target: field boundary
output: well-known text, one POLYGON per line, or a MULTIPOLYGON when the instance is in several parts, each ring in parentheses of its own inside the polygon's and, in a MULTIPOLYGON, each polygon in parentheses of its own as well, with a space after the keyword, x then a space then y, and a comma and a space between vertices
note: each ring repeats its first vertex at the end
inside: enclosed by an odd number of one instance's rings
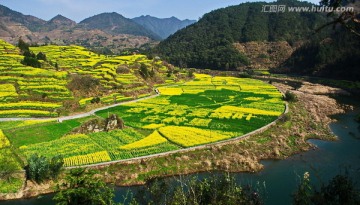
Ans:
POLYGON ((94 164, 77 166, 69 167, 65 167, 65 169, 84 168, 98 167, 102 166, 106 166, 119 163, 136 161, 139 160, 154 158, 165 156, 172 154, 181 153, 209 148, 210 148, 217 145, 226 145, 236 141, 242 140, 250 137, 257 134, 261 133, 265 131, 276 124, 281 118, 281 117, 289 112, 289 106, 287 102, 285 102, 285 106, 284 111, 277 119, 270 123, 262 127, 255 130, 244 135, 229 139, 212 143, 182 149, 171 151, 155 154, 132 158, 105 162, 94 164))
POLYGON ((69 120, 82 118, 90 116, 95 115, 96 112, 104 110, 115 107, 121 105, 132 103, 133 103, 144 100, 154 98, 159 96, 161 94, 155 94, 145 97, 136 99, 129 101, 122 102, 106 106, 95 109, 92 110, 87 112, 73 115, 60 117, 54 118, 0 118, 0 122, 11 121, 15 121, 34 120, 56 120, 59 122, 65 121, 69 120))

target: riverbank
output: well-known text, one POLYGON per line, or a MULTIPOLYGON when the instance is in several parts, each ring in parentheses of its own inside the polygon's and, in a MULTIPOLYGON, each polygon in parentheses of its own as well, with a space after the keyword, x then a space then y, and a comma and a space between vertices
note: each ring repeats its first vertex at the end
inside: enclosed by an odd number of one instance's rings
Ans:
MULTIPOLYGON (((328 125, 333 120, 329 117, 334 114, 343 113, 345 108, 337 104, 336 100, 324 95, 325 93, 320 94, 314 93, 309 93, 301 89, 297 91, 292 87, 281 83, 274 83, 283 93, 291 89, 298 97, 299 101, 290 104, 290 113, 283 117, 281 121, 266 131, 251 137, 251 138, 234 141, 225 145, 214 145, 200 150, 196 150, 162 156, 107 165, 100 166, 96 167, 102 174, 107 182, 122 186, 144 184, 148 179, 159 177, 216 170, 221 170, 231 172, 255 172, 263 169, 263 165, 259 163, 262 159, 283 159, 294 154, 315 148, 305 141, 310 138, 329 140, 336 140, 330 131, 328 125)), ((56 182, 36 185, 28 181, 23 190, 15 196, 13 195, 14 198, 36 196, 40 194, 53 192, 55 189, 56 182)), ((1 199, 7 199, 12 198, 11 195, 3 195, 1 199)))

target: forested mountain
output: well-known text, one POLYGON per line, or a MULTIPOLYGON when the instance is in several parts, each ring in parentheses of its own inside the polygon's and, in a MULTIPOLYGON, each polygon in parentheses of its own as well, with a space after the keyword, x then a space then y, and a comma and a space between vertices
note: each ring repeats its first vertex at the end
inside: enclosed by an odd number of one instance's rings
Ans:
MULTIPOLYGON (((359 80, 360 78, 360 66, 359 62, 360 58, 360 37, 340 27, 338 30, 330 35, 326 38, 315 38, 305 44, 294 52, 293 54, 281 67, 273 69, 274 72, 287 73, 291 73, 303 75, 309 75, 322 76, 340 79, 359 80)), ((360 26, 357 24, 358 30, 360 30, 360 26)))
POLYGON ((183 20, 179 20, 179 19, 175 17, 167 18, 159 18, 147 15, 146 16, 142 16, 134 18, 132 20, 155 33, 163 39, 165 39, 172 34, 181 29, 187 26, 196 22, 195 20, 187 20, 189 19, 183 20))
POLYGON ((247 3, 216 10, 204 15, 198 22, 184 29, 179 31, 164 41, 160 43, 156 50, 160 55, 172 63, 184 67, 189 67, 219 69, 223 70, 245 68, 251 64, 250 60, 245 54, 240 52, 234 47, 234 43, 240 43, 256 41, 259 42, 271 42, 286 41, 290 46, 295 47, 307 40, 312 36, 315 29, 326 22, 326 18, 325 14, 306 12, 308 13, 286 12, 262 12, 263 5, 276 5, 299 6, 312 6, 313 4, 291 0, 281 0, 274 3, 259 2, 247 3))
POLYGON ((146 36, 151 38, 155 40, 159 40, 161 38, 153 32, 136 23, 130 19, 126 18, 123 16, 115 12, 111 12, 113 13, 105 13, 99 14, 89 18, 85 19, 78 24, 78 26, 88 29, 98 29, 106 32, 112 34, 128 34, 140 36, 146 36))

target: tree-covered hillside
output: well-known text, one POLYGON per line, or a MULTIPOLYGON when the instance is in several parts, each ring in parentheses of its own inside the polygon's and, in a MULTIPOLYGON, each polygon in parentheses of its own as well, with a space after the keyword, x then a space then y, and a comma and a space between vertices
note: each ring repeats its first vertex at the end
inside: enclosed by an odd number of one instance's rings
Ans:
MULTIPOLYGON (((304 75, 308 75, 323 76, 332 78, 354 80, 360 80, 360 67, 359 63, 360 55, 360 37, 343 28, 339 28, 326 38, 315 38, 305 44, 294 52, 292 56, 279 68, 272 70, 275 72, 288 73, 292 73, 304 75)), ((358 28, 355 30, 360 30, 360 25, 354 25, 358 28)))
POLYGON ((233 43, 238 42, 261 41, 287 41, 290 45, 294 45, 298 42, 302 42, 309 39, 315 29, 326 22, 326 16, 318 13, 276 12, 262 12, 263 6, 277 4, 277 5, 298 6, 313 6, 309 3, 292 0, 281 0, 274 3, 259 2, 251 3, 245 3, 238 5, 216 10, 204 15, 198 22, 174 34, 164 41, 160 43, 156 50, 160 55, 172 63, 181 66, 201 68, 222 69, 220 70, 234 69, 248 65, 249 61, 245 56, 234 48, 233 43))

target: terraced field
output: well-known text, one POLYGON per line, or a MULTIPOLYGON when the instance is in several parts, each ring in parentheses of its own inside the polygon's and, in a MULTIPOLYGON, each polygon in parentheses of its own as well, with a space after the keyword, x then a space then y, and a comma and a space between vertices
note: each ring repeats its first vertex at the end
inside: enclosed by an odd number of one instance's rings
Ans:
POLYGON ((156 82, 148 82, 140 77, 139 70, 141 64, 146 65, 150 69, 154 69, 157 76, 158 82, 164 82, 173 83, 174 77, 166 77, 168 68, 164 66, 161 60, 149 60, 143 55, 119 56, 108 56, 96 54, 79 46, 57 46, 53 45, 34 47, 29 48, 35 54, 42 52, 47 56, 46 61, 40 60, 41 64, 41 68, 36 68, 23 65, 21 62, 25 56, 20 55, 20 51, 17 47, 0 40, 0 117, 54 117, 60 115, 62 110, 67 109, 63 102, 70 101, 79 104, 79 107, 84 108, 89 105, 94 97, 100 98, 100 103, 105 104, 111 104, 129 100, 145 96, 152 92, 152 87, 156 82), (89 76, 100 81, 101 88, 97 93, 92 96, 80 96, 76 95, 70 90, 68 85, 72 77, 83 75, 89 76), (118 67, 126 67, 125 71, 118 72, 118 67))
POLYGON ((285 108, 281 93, 273 86, 257 80, 229 77, 214 77, 196 73, 194 80, 174 86, 158 87, 161 95, 157 97, 123 105, 97 112, 95 116, 83 119, 71 120, 60 123, 53 121, 38 122, 34 121, 12 122, 0 122, 0 128, 3 132, 3 136, 0 140, 4 147, 11 143, 22 160, 26 161, 26 158, 35 153, 50 157, 60 153, 65 157, 65 166, 76 166, 138 157, 207 144, 237 137, 257 129, 273 121, 281 115, 285 108), (113 113, 118 115, 125 121, 126 129, 86 134, 69 134, 71 130, 77 127, 89 119, 99 117, 104 118, 113 113))

